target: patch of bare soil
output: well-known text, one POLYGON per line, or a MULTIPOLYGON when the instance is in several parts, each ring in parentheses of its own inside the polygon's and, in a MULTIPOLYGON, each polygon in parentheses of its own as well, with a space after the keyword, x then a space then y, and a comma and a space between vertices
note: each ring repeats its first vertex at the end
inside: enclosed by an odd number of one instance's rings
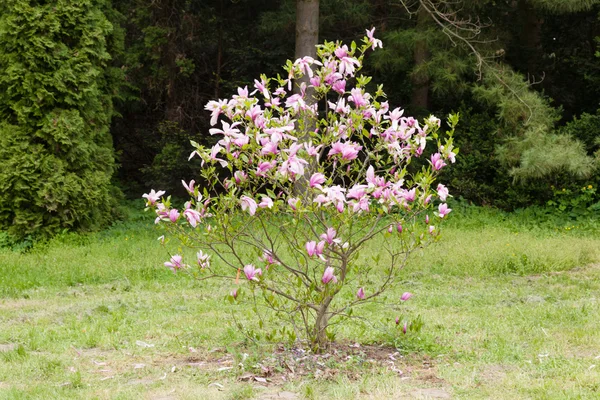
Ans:
POLYGON ((183 359, 169 360, 169 362, 182 367, 198 368, 209 371, 224 371, 228 370, 241 371, 237 379, 244 382, 266 386, 281 385, 287 382, 309 378, 320 380, 331 380, 341 375, 353 380, 361 379, 366 371, 379 371, 383 368, 393 372, 403 379, 415 379, 421 381, 429 386, 438 386, 446 383, 437 376, 434 360, 427 356, 403 356, 393 347, 373 345, 363 345, 356 343, 337 343, 331 345, 325 352, 317 354, 308 349, 297 347, 290 348, 280 345, 271 353, 258 360, 254 358, 252 362, 244 359, 238 360, 223 350, 200 355, 191 355, 183 359))
POLYGON ((416 389, 410 392, 410 397, 418 399, 451 399, 451 395, 443 389, 431 388, 427 388, 425 389, 416 389))
POLYGON ((8 352, 13 350, 17 348, 17 345, 14 343, 0 343, 0 353, 4 352, 8 352))

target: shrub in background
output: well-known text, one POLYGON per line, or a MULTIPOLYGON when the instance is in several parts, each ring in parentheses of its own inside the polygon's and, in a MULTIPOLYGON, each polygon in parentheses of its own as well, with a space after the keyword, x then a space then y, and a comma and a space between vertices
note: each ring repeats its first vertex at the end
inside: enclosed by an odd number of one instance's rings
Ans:
MULTIPOLYGON (((197 144, 190 157, 199 157, 203 162, 202 177, 207 186, 199 188, 194 181, 182 183, 192 198, 181 209, 173 208, 169 198, 162 200, 163 191, 146 193, 147 205, 156 211, 156 223, 162 223, 183 245, 198 250, 193 261, 176 253, 164 264, 175 272, 184 271, 199 279, 223 279, 231 288, 230 300, 263 298, 264 304, 276 313, 278 320, 290 323, 281 331, 293 338, 307 339, 315 349, 323 349, 334 336, 329 328, 337 319, 352 317, 353 308, 373 300, 397 282, 408 255, 414 250, 438 238, 440 222, 451 211, 445 202, 449 195, 445 186, 434 183, 438 173, 456 158, 451 136, 458 117, 450 116, 451 131, 444 137, 438 133, 440 120, 432 116, 422 123, 403 115, 403 109, 390 107, 380 85, 373 94, 368 92, 369 77, 358 75, 366 49, 382 46, 370 30, 361 46, 328 42, 318 47, 318 60, 307 57, 285 64, 286 77, 256 79, 253 92, 241 87, 231 99, 208 102, 207 108, 212 114, 210 134, 218 138, 219 142, 210 149, 197 144), (414 168, 410 161, 423 156, 428 141, 436 147, 422 167, 414 168), (364 245, 372 240, 378 240, 380 253, 364 255, 364 245), (311 85, 302 84, 296 92, 292 92, 294 81, 307 74, 311 85)), ((406 300, 411 296, 407 292, 401 300, 406 300)))
POLYGON ((19 239, 29 236, 48 236, 65 229, 90 229, 103 225, 112 219, 114 194, 110 183, 115 167, 109 124, 114 113, 112 102, 122 78, 120 70, 109 66, 110 59, 109 48, 118 48, 121 37, 113 34, 113 27, 103 11, 111 11, 109 3, 99 0, 41 2, 26 0, 6 0, 0 7, 0 123, 0 229, 6 229, 12 238, 19 239))

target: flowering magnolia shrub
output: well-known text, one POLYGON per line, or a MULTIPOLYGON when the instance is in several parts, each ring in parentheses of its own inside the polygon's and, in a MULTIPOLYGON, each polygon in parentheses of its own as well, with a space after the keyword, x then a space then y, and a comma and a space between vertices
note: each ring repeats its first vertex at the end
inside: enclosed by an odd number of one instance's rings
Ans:
POLYGON ((328 42, 318 47, 318 59, 307 57, 285 64, 286 77, 255 79, 253 90, 242 88, 230 99, 210 101, 205 108, 211 112, 211 133, 218 141, 210 148, 192 142, 195 149, 190 156, 202 159, 202 188, 193 181, 182 182, 191 197, 182 209, 173 208, 162 191, 146 193, 147 205, 156 211, 156 223, 161 223, 186 246, 197 249, 197 259, 185 259, 177 253, 164 264, 174 272, 184 271, 200 279, 221 278, 231 288, 230 301, 262 295, 265 304, 290 323, 292 336, 308 339, 316 349, 325 346, 330 338, 327 329, 334 319, 352 316, 352 308, 375 298, 395 283, 409 253, 435 239, 439 232, 439 224, 451 210, 445 202, 449 195, 447 188, 434 182, 438 173, 456 158, 451 138, 458 117, 449 116, 450 131, 443 136, 439 132, 440 120, 432 116, 422 122, 405 115, 402 109, 390 107, 380 85, 371 93, 366 90, 371 78, 359 75, 365 51, 383 46, 370 30, 361 45, 328 42), (297 80, 307 74, 311 84, 297 84, 297 80), (365 254, 366 244, 375 240, 376 244, 365 254))

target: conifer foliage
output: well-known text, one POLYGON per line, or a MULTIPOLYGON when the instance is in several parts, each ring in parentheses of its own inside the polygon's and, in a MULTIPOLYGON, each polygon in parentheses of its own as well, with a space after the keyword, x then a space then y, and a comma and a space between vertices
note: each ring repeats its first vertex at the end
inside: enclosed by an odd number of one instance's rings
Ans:
POLYGON ((45 236, 67 229, 90 229, 109 221, 113 212, 111 177, 116 168, 109 127, 114 112, 112 103, 122 76, 118 69, 110 67, 110 51, 118 45, 119 39, 106 15, 110 5, 102 0, 59 0, 50 2, 39 0, 4 0, 0 6, 0 163, 0 229, 6 229, 14 239, 22 239, 28 235, 45 236))

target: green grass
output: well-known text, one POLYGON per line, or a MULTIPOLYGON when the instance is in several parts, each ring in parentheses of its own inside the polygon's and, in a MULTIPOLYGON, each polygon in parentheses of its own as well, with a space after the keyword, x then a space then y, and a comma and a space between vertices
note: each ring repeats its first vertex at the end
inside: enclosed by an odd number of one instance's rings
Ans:
MULTIPOLYGON (((350 364, 333 366, 341 371, 327 379, 309 377, 289 382, 277 381, 266 388, 236 379, 246 371, 251 371, 275 350, 273 343, 251 344, 235 327, 230 313, 250 327, 255 322, 249 306, 232 305, 222 299, 230 289, 215 283, 197 283, 169 271, 161 265, 168 257, 155 239, 161 234, 152 224, 150 215, 134 214, 130 221, 100 233, 85 236, 68 234, 24 253, 0 249, 0 399, 213 399, 273 398, 280 391, 295 393, 299 398, 393 398, 428 397, 427 389, 437 389, 456 398, 535 399, 600 398, 600 236, 593 223, 539 224, 528 214, 508 214, 477 208, 464 208, 455 213, 444 228, 442 241, 414 254, 405 271, 404 280, 378 303, 359 310, 376 322, 375 327, 352 321, 338 326, 337 335, 342 344, 350 340, 362 343, 395 343, 404 355, 396 364, 405 374, 401 377, 385 365, 350 364), (391 321, 399 314, 420 315, 425 324, 419 334, 400 335, 391 321), (405 290, 416 295, 399 308, 397 298, 405 290)), ((365 258, 377 251, 375 246, 366 250, 365 258)))

